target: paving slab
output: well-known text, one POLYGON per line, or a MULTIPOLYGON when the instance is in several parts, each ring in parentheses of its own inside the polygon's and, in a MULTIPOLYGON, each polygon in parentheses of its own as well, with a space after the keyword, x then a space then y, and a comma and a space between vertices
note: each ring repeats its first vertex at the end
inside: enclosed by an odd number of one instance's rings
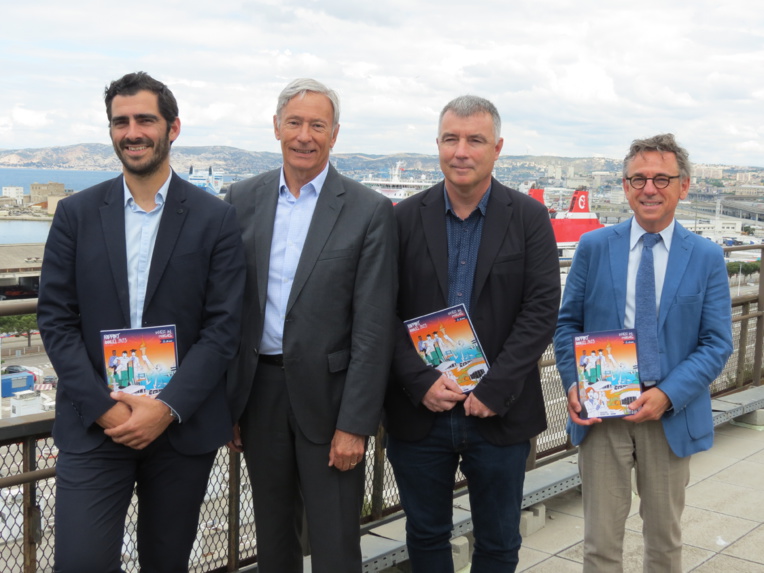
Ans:
POLYGON ((714 444, 714 449, 718 449, 723 450, 725 455, 740 459, 744 459, 754 454, 764 450, 764 443, 761 438, 759 433, 751 429, 726 424, 716 429, 714 444))
POLYGON ((746 459, 726 468, 713 476, 713 480, 757 490, 761 488, 764 483, 764 473, 760 464, 750 462, 746 459))
POLYGON ((764 525, 760 525, 750 533, 726 548, 722 553, 729 556, 759 563, 762 571, 764 571, 764 554, 764 525))
POLYGON ((520 550, 519 555, 519 562, 517 567, 517 571, 520 572, 528 570, 536 565, 554 557, 554 555, 527 547, 523 545, 520 550))
POLYGON ((546 525, 542 529, 523 539, 523 546, 550 554, 556 554, 580 542, 584 534, 584 521, 582 517, 578 517, 554 511, 547 511, 546 525))
POLYGON ((758 563, 739 559, 724 555, 716 555, 692 570, 692 573, 760 573, 764 570, 761 562, 758 563))
POLYGON ((581 564, 579 563, 562 558, 554 556, 538 564, 526 569, 520 569, 518 566, 518 571, 523 571, 529 573, 581 573, 581 564))
POLYGON ((683 544, 705 549, 716 552, 722 551, 754 530, 760 524, 757 522, 693 507, 686 507, 681 520, 683 544))
POLYGON ((720 447, 715 447, 710 450, 698 453, 692 456, 690 462, 690 486, 712 476, 736 463, 740 459, 726 454, 724 449, 720 447))
POLYGON ((548 511, 554 511, 565 514, 583 518, 582 495, 579 489, 577 488, 555 496, 545 501, 548 511))
POLYGON ((764 515, 764 493, 760 488, 756 489, 723 482, 710 478, 688 488, 686 498, 686 506, 709 510, 716 513, 756 521, 760 521, 764 515))

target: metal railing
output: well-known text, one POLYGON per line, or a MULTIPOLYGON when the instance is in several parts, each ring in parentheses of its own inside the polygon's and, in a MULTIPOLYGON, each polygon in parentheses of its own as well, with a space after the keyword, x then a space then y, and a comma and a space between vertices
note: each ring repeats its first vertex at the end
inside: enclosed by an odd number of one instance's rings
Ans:
MULTIPOLYGON (((0 570, 6 572, 40 573, 52 571, 55 494, 54 484, 56 453, 50 434, 53 422, 53 412, 0 420, 0 570)), ((198 573, 234 571, 257 560, 251 488, 243 457, 221 448, 213 467, 199 522, 199 530, 191 558, 191 570, 198 573)), ((764 323, 764 309, 764 281, 759 281, 758 292, 736 296, 732 299, 734 351, 723 371, 710 387, 713 395, 729 393, 750 384, 759 385, 761 376, 764 323)), ((399 501, 393 475, 385 456, 383 430, 371 439, 366 461, 366 500, 363 506, 365 529, 399 508, 399 501)), ((536 460, 571 448, 564 429, 567 418, 566 402, 555 366, 553 349, 550 345, 539 362, 549 428, 536 439, 536 460)), ((126 572, 138 571, 135 543, 136 504, 135 497, 128 513, 123 552, 123 567, 126 572)), ((0 316, 35 313, 36 300, 0 301, 0 316)), ((726 252, 756 249, 764 252, 764 246, 725 247, 726 252)))

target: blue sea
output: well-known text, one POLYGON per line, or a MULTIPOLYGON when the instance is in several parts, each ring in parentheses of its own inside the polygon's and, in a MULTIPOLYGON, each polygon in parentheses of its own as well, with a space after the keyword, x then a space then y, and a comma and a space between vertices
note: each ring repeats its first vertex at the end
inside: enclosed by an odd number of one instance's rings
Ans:
MULTIPOLYGON (((30 184, 51 182, 64 183, 66 189, 80 191, 105 180, 116 177, 120 172, 110 171, 91 171, 69 170, 10 168, 0 168, 0 188, 6 186, 23 186, 25 194, 29 194, 30 184)), ((50 221, 32 221, 0 220, 0 244, 42 243, 46 242, 50 226, 50 221)))
MULTIPOLYGON (((24 193, 28 196, 31 183, 47 183, 52 182, 63 183, 66 189, 81 191, 103 181, 114 178, 122 172, 116 171, 92 171, 18 168, 0 168, 0 188, 7 186, 19 186, 24 187, 24 193)), ((0 220, 0 244, 42 243, 46 242, 50 226, 50 221, 16 221, 0 220)), ((188 173, 178 173, 184 179, 188 178, 188 173)), ((230 176, 223 179, 227 181, 231 180, 230 176)))
POLYGON ((64 183, 66 189, 71 189, 75 191, 80 191, 105 180, 113 178, 121 173, 117 171, 90 171, 68 170, 42 169, 14 168, 0 168, 0 187, 9 186, 24 186, 25 194, 29 194, 30 183, 47 183, 51 182, 64 183))

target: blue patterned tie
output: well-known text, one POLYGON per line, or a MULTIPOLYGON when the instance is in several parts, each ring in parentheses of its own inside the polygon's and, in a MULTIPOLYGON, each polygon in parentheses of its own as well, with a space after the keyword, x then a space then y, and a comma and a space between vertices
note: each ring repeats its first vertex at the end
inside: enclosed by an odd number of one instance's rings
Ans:
POLYGON ((653 246, 661 240, 661 235, 656 233, 645 233, 642 237, 643 248, 636 280, 635 305, 635 327, 637 331, 639 377, 641 382, 654 383, 660 379, 660 361, 658 341, 657 319, 653 246))

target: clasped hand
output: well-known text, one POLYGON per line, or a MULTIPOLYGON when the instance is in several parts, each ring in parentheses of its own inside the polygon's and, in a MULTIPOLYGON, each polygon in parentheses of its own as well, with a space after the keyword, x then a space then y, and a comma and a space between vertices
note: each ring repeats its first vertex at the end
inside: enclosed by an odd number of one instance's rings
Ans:
POLYGON ((484 418, 497 415, 496 413, 486 406, 472 393, 468 395, 464 394, 460 386, 444 374, 435 381, 422 399, 422 403, 430 410, 434 412, 442 412, 451 410, 460 402, 464 402, 465 414, 481 418, 484 418))
POLYGON ((116 443, 138 450, 143 449, 152 443, 169 425, 173 420, 169 407, 161 401, 144 396, 136 396, 122 392, 113 392, 109 395, 117 403, 96 421, 104 428, 104 433, 116 443))

